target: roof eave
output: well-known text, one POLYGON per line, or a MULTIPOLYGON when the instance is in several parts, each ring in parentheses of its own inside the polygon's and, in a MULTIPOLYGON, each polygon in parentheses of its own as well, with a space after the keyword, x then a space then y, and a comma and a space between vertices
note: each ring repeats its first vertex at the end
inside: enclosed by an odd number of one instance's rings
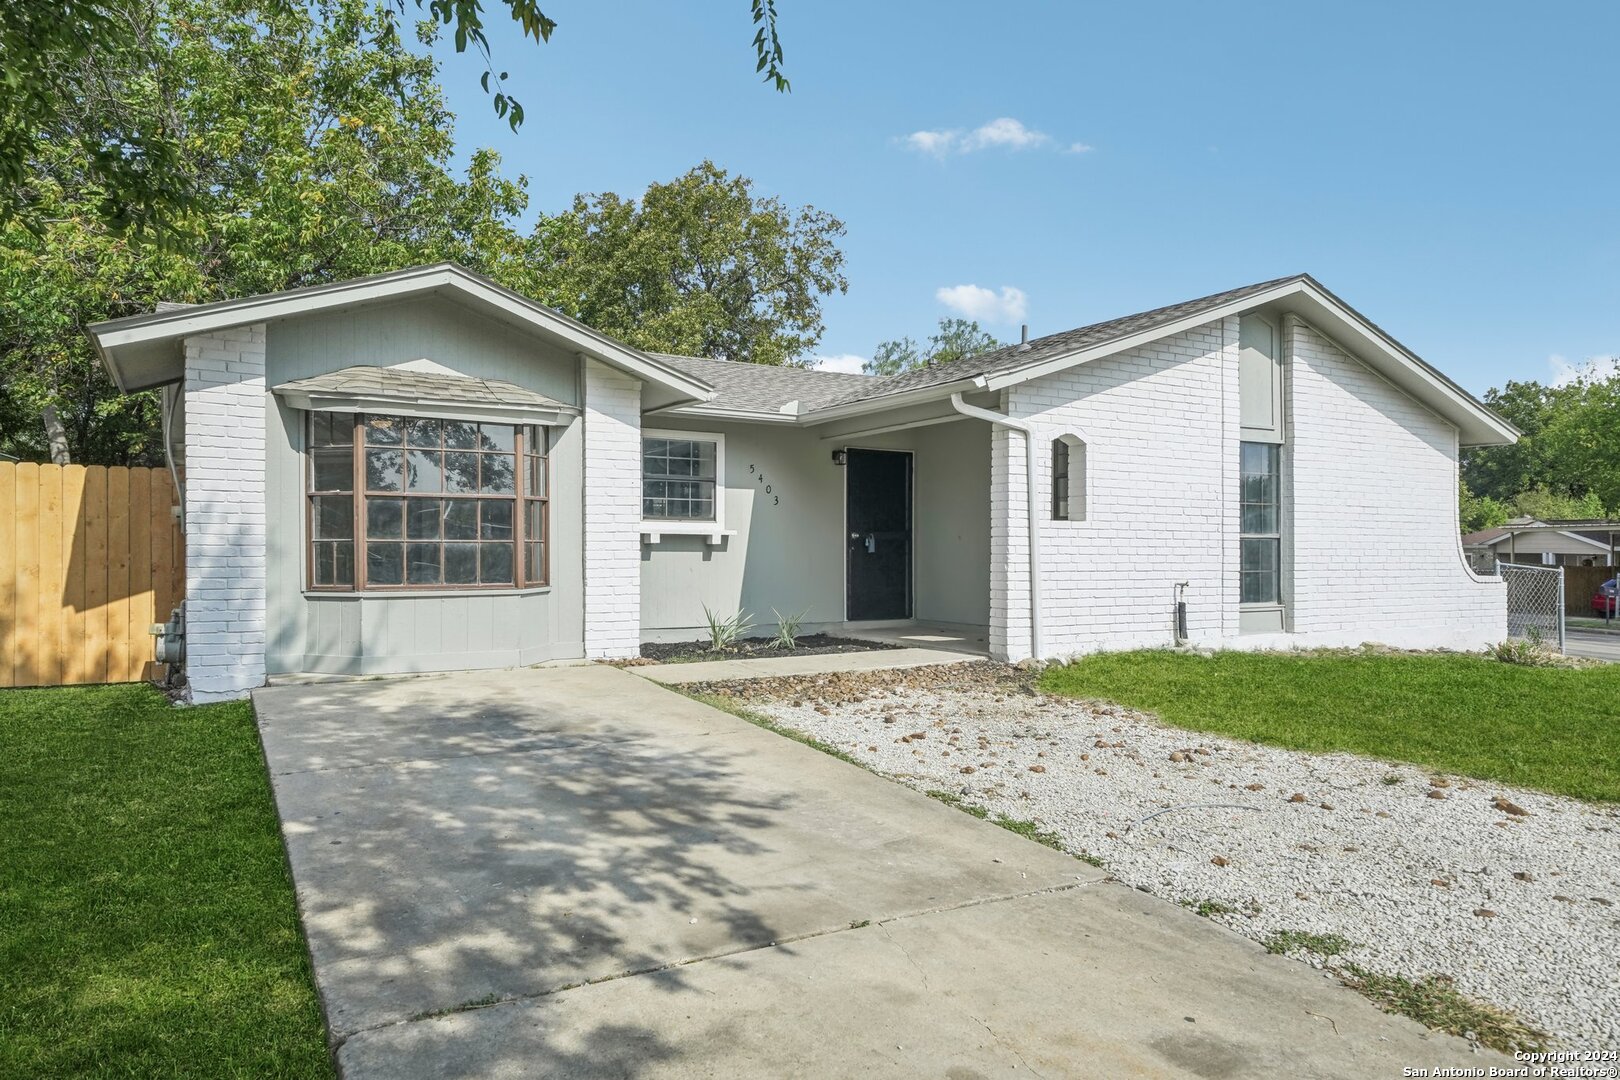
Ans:
POLYGON ((252 323, 263 322, 332 308, 402 297, 414 293, 452 290, 513 313, 516 317, 580 350, 694 402, 711 400, 715 392, 711 385, 492 281, 453 264, 441 263, 336 283, 93 323, 85 328, 119 388, 127 393, 130 385, 118 361, 119 351, 252 323))
POLYGON ((804 423, 814 425, 945 398, 956 392, 970 392, 984 387, 978 378, 964 378, 948 382, 880 395, 811 410, 802 417, 804 423))
POLYGON ((1460 443, 1464 446, 1506 445, 1515 442, 1520 434, 1517 429, 1366 319, 1306 274, 1268 289, 1170 322, 1106 342, 981 377, 983 389, 999 390, 1051 374, 1272 303, 1303 297, 1321 313, 1331 313, 1363 341, 1422 381, 1438 398, 1452 407, 1446 418, 1458 427, 1460 443))

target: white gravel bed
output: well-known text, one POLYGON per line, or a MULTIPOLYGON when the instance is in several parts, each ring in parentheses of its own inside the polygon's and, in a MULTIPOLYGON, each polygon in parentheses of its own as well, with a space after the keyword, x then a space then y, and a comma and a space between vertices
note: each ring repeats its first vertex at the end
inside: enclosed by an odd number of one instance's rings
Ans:
POLYGON ((1449 974, 1465 994, 1513 1011, 1569 1049, 1620 1048, 1620 809, 1343 754, 1307 754, 1177 730, 1127 710, 994 689, 917 689, 880 689, 856 704, 777 700, 739 689, 738 698, 784 725, 826 741, 881 772, 922 790, 949 790, 971 804, 1054 831, 1071 852, 1095 854, 1120 881, 1191 906, 1210 900, 1232 910, 1214 917, 1240 934, 1262 941, 1278 929, 1340 935, 1355 944, 1342 957, 1373 971, 1416 977, 1449 974), (1492 805, 1499 795, 1528 813, 1522 817, 1492 805))

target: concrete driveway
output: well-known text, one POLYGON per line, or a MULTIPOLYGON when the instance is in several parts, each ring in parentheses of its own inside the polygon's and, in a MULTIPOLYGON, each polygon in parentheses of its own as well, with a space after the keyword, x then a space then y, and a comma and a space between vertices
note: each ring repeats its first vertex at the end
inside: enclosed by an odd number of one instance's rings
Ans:
POLYGON ((254 696, 314 966, 341 1069, 346 1077, 1071 1076, 1398 1076, 1402 1067, 1501 1063, 1376 1009, 1351 991, 1170 904, 1110 882, 1092 868, 861 770, 611 667, 584 667, 273 687, 254 696))

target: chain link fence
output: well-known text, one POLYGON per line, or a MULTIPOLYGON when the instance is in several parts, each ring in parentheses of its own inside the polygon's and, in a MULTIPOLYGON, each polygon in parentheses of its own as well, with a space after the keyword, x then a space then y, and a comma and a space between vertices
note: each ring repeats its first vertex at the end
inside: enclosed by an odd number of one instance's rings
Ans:
POLYGON ((1508 633, 1510 637, 1538 640, 1563 652, 1565 647, 1565 585, 1563 568, 1499 562, 1496 568, 1506 587, 1508 633))

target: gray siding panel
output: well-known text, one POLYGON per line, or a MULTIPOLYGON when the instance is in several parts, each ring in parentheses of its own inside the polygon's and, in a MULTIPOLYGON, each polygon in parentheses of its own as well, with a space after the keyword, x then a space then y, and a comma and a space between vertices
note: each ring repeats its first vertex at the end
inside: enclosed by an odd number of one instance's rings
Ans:
MULTIPOLYGON (((268 669, 273 675, 299 672, 373 674, 507 666, 583 656, 583 613, 581 533, 582 441, 578 421, 552 430, 551 588, 519 594, 366 596, 304 593, 303 413, 282 406, 271 394, 266 401, 268 534, 268 669)), ((267 382, 269 386, 358 364, 389 365, 424 358, 463 374, 508 380, 572 405, 578 402, 577 359, 476 314, 450 300, 433 299, 285 321, 268 327, 267 382)))

